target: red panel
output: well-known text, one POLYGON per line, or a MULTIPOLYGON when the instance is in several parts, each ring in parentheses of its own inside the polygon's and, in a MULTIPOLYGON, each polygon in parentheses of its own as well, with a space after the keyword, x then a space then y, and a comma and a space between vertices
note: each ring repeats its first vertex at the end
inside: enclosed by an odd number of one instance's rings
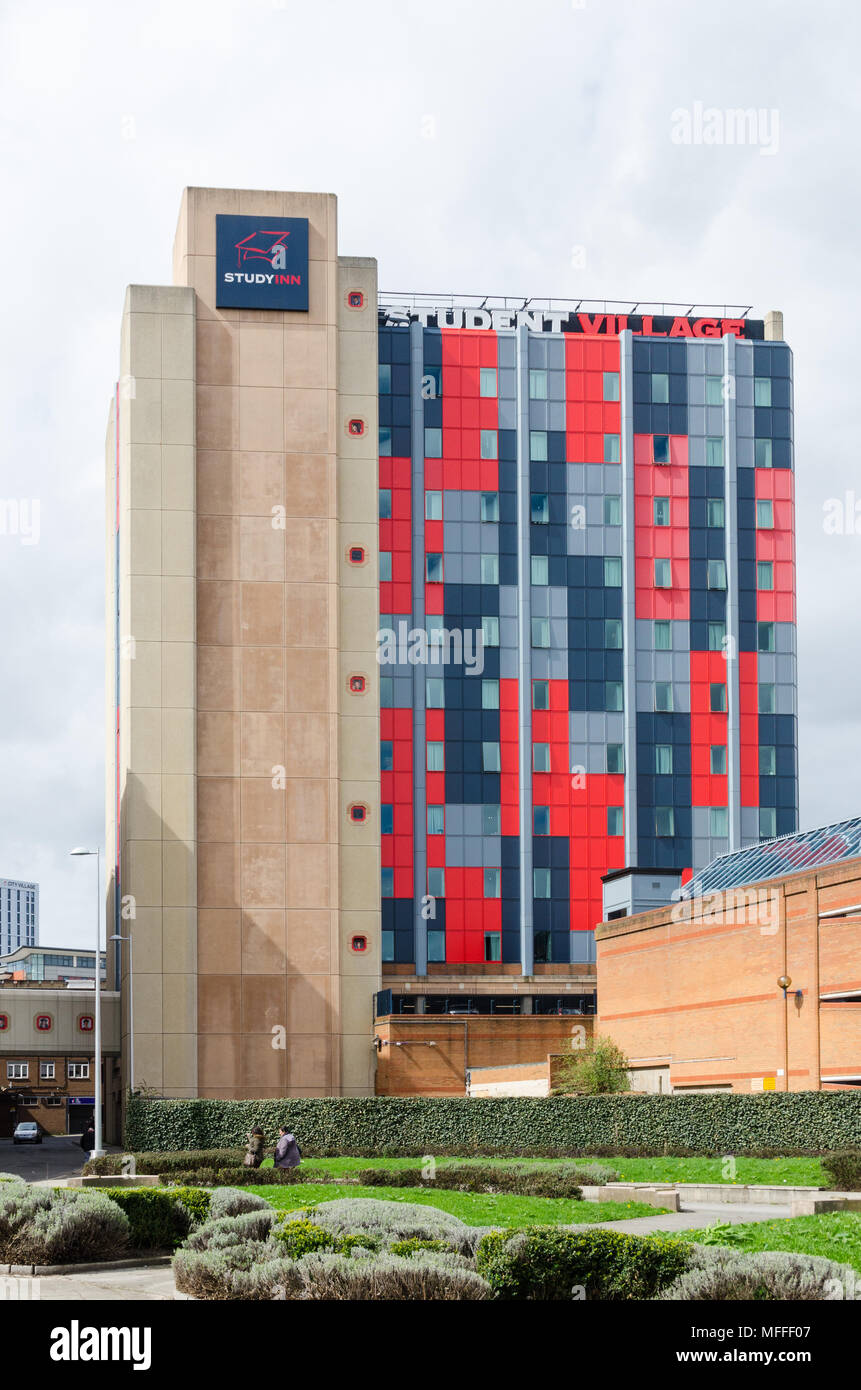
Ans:
POLYGON ((688 620, 690 615, 689 516, 689 481, 686 437, 674 436, 670 438, 670 465, 656 465, 653 461, 653 435, 634 435, 635 538, 636 618, 688 620), (655 558, 669 558, 672 565, 672 589, 656 589, 654 582, 654 562, 655 558), (653 501, 656 496, 670 498, 670 526, 657 528, 654 523, 653 501))
POLYGON ((442 329, 442 410, 443 456, 440 467, 425 465, 425 486, 450 490, 498 490, 498 461, 481 459, 481 429, 498 429, 498 401, 496 397, 480 397, 480 367, 498 367, 498 346, 496 332, 484 330, 442 329))
POLYGON ((571 835, 569 851, 571 867, 569 871, 570 919, 571 930, 591 930, 603 918, 603 897, 602 876, 611 870, 624 867, 624 836, 607 836, 607 807, 624 805, 624 776, 620 774, 583 774, 576 779, 569 777, 571 835))
POLYGON ((413 780, 412 759, 412 711, 408 709, 385 708, 380 711, 381 739, 393 741, 393 770, 381 773, 381 802, 393 805, 393 833, 381 835, 381 864, 386 867, 394 867, 394 897, 406 898, 413 897, 413 864, 414 854, 412 818, 413 814, 412 793, 413 780))
POLYGON ((755 495, 757 500, 771 499, 773 506, 774 529, 756 529, 756 561, 772 561, 774 591, 757 591, 757 617, 759 621, 777 621, 796 622, 794 524, 794 475, 790 469, 755 469, 755 495))
POLYGON ((710 749, 713 744, 727 747, 728 714, 710 711, 710 687, 712 683, 727 683, 728 668, 722 652, 701 652, 692 651, 690 655, 691 803, 694 807, 728 806, 728 776, 711 774, 710 749))
POLYGON ((566 362, 566 437, 567 459, 572 462, 604 462, 604 434, 620 435, 620 402, 603 402, 603 371, 620 371, 619 341, 617 337, 588 338, 582 335, 568 334, 565 338, 566 362))
POLYGON ((758 660, 756 652, 741 652, 739 657, 740 721, 740 805, 747 807, 759 807, 759 728, 758 705, 758 660))

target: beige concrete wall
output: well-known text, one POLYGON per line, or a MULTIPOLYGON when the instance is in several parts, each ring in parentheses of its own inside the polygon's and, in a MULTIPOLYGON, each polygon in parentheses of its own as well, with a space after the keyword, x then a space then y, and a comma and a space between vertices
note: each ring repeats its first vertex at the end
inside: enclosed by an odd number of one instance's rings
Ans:
MULTIPOLYGON (((108 746, 106 859, 113 864, 115 847, 114 599, 118 583, 121 610, 119 658, 122 931, 134 942, 135 1083, 178 1096, 193 1096, 197 1089, 195 675, 195 325, 193 292, 183 288, 131 286, 127 293, 122 324, 119 392, 112 408, 107 451, 107 543, 112 557, 118 456, 120 551, 119 576, 109 558, 108 621, 108 746), (116 449, 117 410, 120 444, 116 449)), ((124 1081, 129 1082, 129 951, 122 949, 124 1081)), ((113 930, 114 883, 108 895, 108 936, 113 930)))
POLYGON ((196 326, 196 615, 198 1087, 201 1095, 225 1097, 373 1093, 370 998, 380 970, 378 703, 374 641, 377 622, 376 279, 373 261, 344 263, 347 281, 339 280, 335 198, 330 195, 189 189, 184 196, 175 246, 174 279, 194 291, 196 326), (287 313, 215 308, 215 214, 306 216, 309 220, 309 311, 287 313), (349 570, 344 557, 349 544, 364 544, 369 559, 360 576, 349 570), (346 673, 356 668, 369 676, 366 695, 346 697, 346 673), (364 309, 347 311, 343 291, 355 283, 367 293, 364 309), (372 812, 363 827, 350 826, 346 808, 361 799, 372 812), (355 413, 366 418, 366 433, 360 441, 347 435, 346 422, 355 413), (349 943, 357 933, 367 936, 368 951, 355 953, 349 943))

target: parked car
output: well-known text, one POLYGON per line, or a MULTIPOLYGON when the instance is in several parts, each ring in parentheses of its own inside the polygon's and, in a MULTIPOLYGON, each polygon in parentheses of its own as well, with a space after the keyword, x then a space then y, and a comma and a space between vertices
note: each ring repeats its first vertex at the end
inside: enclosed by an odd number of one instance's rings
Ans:
POLYGON ((35 1122, 19 1122, 13 1133, 13 1144, 26 1143, 34 1143, 41 1144, 42 1140, 42 1134, 39 1125, 35 1122))

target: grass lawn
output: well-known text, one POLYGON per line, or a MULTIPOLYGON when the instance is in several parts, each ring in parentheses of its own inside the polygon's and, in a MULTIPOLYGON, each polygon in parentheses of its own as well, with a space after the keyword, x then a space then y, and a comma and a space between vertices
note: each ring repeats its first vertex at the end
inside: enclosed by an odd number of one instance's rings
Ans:
MULTIPOLYGON (((725 1244, 746 1251, 788 1251, 826 1257, 835 1261, 850 1264, 861 1273, 861 1215, 847 1212, 833 1212, 820 1215, 778 1219, 772 1221, 729 1226, 726 1230, 716 1231, 709 1243, 725 1244)), ((702 1239, 702 1231, 693 1230, 675 1233, 680 1239, 695 1242, 702 1239)))
POLYGON ((502 1194, 496 1195, 350 1185, 303 1184, 280 1187, 254 1185, 246 1189, 262 1197, 278 1210, 295 1210, 346 1197, 354 1198, 365 1197, 433 1206, 455 1215, 470 1225, 481 1226, 519 1227, 530 1224, 553 1224, 621 1220, 657 1214, 657 1209, 640 1203, 592 1202, 502 1194))
MULTIPOLYGON (((507 1165, 517 1161, 551 1167, 559 1163, 599 1163, 617 1170, 621 1179, 633 1181, 680 1182, 731 1182, 731 1178, 724 1176, 725 1159, 656 1157, 650 1158, 604 1158, 556 1159, 526 1158, 519 1160, 476 1157, 472 1158, 441 1158, 436 1161, 441 1166, 471 1163, 507 1165)), ((769 1159, 741 1157, 734 1159, 736 1184, 797 1185, 819 1187, 827 1186, 827 1178, 818 1158, 781 1158, 769 1159)), ((382 1157, 373 1158, 340 1157, 336 1158, 307 1158, 307 1166, 345 1174, 364 1168, 398 1169, 421 1166, 421 1159, 382 1157)), ((272 1166, 272 1159, 265 1159, 262 1167, 272 1166)))

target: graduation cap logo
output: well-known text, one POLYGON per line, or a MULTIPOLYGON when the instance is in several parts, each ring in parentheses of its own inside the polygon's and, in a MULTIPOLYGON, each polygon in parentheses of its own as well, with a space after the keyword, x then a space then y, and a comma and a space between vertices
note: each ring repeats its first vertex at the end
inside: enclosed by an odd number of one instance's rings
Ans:
POLYGON ((263 260, 276 270, 286 269, 286 239, 290 235, 289 231, 278 233, 261 229, 250 234, 236 243, 237 264, 240 268, 250 260, 263 260))

